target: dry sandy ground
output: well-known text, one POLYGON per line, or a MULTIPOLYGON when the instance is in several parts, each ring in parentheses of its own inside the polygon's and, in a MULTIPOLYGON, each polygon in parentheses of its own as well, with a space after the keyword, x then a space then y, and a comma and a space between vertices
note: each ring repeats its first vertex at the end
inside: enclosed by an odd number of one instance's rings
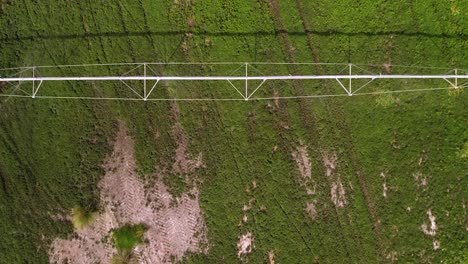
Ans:
POLYGON ((324 167, 325 165, 326 171, 326 176, 329 177, 336 171, 337 165, 337 157, 336 153, 331 154, 329 153, 325 153, 323 157, 324 167))
MULTIPOLYGON (((301 143, 292 154, 295 163, 300 176, 301 184, 304 186, 308 196, 310 197, 310 201, 306 203, 306 205, 304 209, 307 214, 312 220, 316 219, 318 214, 317 209, 317 200, 313 198, 316 193, 315 186, 311 173, 311 162, 307 151, 307 147, 301 143)), ((346 192, 341 179, 340 175, 336 173, 337 167, 337 161, 338 159, 336 153, 325 152, 323 155, 323 165, 325 169, 325 174, 330 183, 330 196, 331 200, 336 207, 337 208, 344 208, 348 203, 346 196, 346 192)))
POLYGON ((331 188, 330 193, 332 201, 337 208, 342 208, 347 205, 346 192, 344 187, 342 183, 340 175, 336 173, 337 167, 337 161, 338 159, 336 153, 325 153, 323 157, 323 162, 326 169, 326 175, 331 181, 331 188))
MULTIPOLYGON (((436 218, 433 214, 431 209, 428 209, 426 212, 429 220, 429 224, 426 223, 428 222, 423 223, 420 228, 423 233, 428 236, 435 237, 437 234, 438 227, 436 223, 436 218)), ((440 242, 437 240, 433 240, 432 246, 433 244, 433 249, 436 250, 440 249, 440 242)))
POLYGON ((417 187, 425 189, 427 187, 428 181, 427 177, 422 174, 422 173, 418 171, 415 173, 413 173, 413 176, 417 187))
POLYGON ((269 264, 275 264, 275 256, 274 251, 269 251, 268 254, 269 264))
MULTIPOLYGON (((183 193, 180 198, 174 199, 159 178, 152 184, 135 174, 135 164, 133 148, 133 141, 127 134, 126 128, 121 123, 112 156, 107 159, 104 166, 106 173, 99 185, 101 211, 94 221, 84 229, 78 230, 68 239, 55 239, 51 246, 49 254, 51 263, 110 263, 112 256, 118 252, 113 246, 111 236, 112 230, 126 224, 144 224, 148 229, 145 234, 146 243, 135 248, 132 258, 139 263, 169 263, 173 260, 178 261, 188 252, 201 253, 207 250, 206 226, 203 219, 198 199, 198 191, 195 187, 187 193, 183 193)), ((193 167, 199 166, 201 158, 194 161, 185 160, 185 147, 178 147, 177 156, 182 156, 182 161, 177 159, 174 169, 189 173, 193 167)), ((159 177, 154 175, 150 177, 159 177)))
POLYGON ((438 229, 435 219, 436 221, 436 217, 432 214, 432 210, 430 209, 428 209, 426 213, 427 213, 430 222, 429 226, 426 222, 421 225, 421 229, 424 234, 430 236, 435 236, 437 233, 437 229, 438 229))
POLYGON ((388 193, 387 193, 389 189, 388 184, 387 186, 386 176, 384 172, 381 172, 380 175, 382 179, 383 183, 382 184, 382 191, 383 189, 382 193, 384 198, 386 199, 388 197, 388 193))
POLYGON ((347 200, 345 194, 346 196, 345 190, 341 181, 339 177, 335 182, 332 183, 331 190, 331 199, 335 206, 340 207, 345 207, 347 204, 347 200))
POLYGON ((316 219, 318 214, 317 212, 316 205, 316 201, 314 200, 311 202, 307 203, 305 210, 306 212, 312 220, 314 220, 316 219))
POLYGON ((295 161, 300 174, 304 181, 307 181, 311 179, 311 164, 309 156, 307 151, 307 147, 305 146, 299 146, 292 154, 293 158, 295 161))
MULTIPOLYGON (((300 175, 302 184, 305 188, 307 195, 312 198, 315 194, 315 185, 312 179, 311 170, 312 167, 309 155, 307 151, 307 147, 302 145, 297 147, 295 151, 293 151, 292 156, 296 163, 296 166, 300 175)), ((315 220, 317 216, 317 212, 316 205, 317 201, 313 198, 311 201, 306 203, 305 211, 309 216, 313 220, 315 220)))
POLYGON ((251 232, 247 232, 246 234, 240 236, 239 238, 239 242, 237 243, 238 253, 238 257, 241 257, 246 255, 252 252, 254 239, 252 234, 251 232))

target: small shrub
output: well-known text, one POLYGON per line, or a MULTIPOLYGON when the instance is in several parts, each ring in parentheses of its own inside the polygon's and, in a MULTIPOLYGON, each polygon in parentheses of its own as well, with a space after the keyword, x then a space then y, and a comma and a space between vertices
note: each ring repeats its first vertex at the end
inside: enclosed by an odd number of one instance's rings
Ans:
POLYGON ((119 252, 123 256, 127 256, 132 250, 136 245, 144 243, 143 236, 146 230, 145 226, 140 224, 138 225, 129 225, 127 224, 115 230, 112 235, 115 245, 119 252))
POLYGON ((97 212, 95 212, 89 208, 88 208, 78 205, 74 207, 73 206, 71 216, 72 214, 72 222, 75 228, 79 230, 82 229, 91 223, 94 219, 97 214, 97 212))
POLYGON ((384 107, 385 108, 391 105, 395 102, 395 100, 392 94, 388 93, 381 93, 383 94, 379 94, 376 99, 377 104, 384 107))

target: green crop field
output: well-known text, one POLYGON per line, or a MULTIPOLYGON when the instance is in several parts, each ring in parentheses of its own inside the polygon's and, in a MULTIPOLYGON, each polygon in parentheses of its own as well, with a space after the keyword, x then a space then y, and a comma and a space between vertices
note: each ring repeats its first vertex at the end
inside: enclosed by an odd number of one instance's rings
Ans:
MULTIPOLYGON (((72 221, 66 217, 73 208, 96 208, 99 201, 98 183, 105 173, 102 164, 111 152, 119 121, 124 123, 135 143, 135 157, 138 175, 161 173, 170 193, 177 197, 193 187, 195 181, 186 181, 183 175, 163 171, 174 163, 178 140, 170 131, 179 122, 188 138, 188 151, 193 157, 202 152, 204 165, 192 174, 199 189, 200 205, 207 229, 208 251, 186 254, 181 263, 269 263, 269 253, 274 252, 275 263, 468 263, 468 92, 449 89, 407 93, 376 94, 377 92, 429 87, 450 87, 444 81, 392 81, 371 84, 364 89, 372 95, 260 101, 125 101, 12 98, 0 97, 0 263, 49 263, 49 247, 54 239, 71 237, 74 231, 72 221), (248 232, 254 237, 253 252, 240 258, 237 254, 239 237, 248 232), (304 181, 294 157, 301 150, 310 158, 310 179, 304 181), (247 223, 240 224, 245 204, 250 204, 247 223), (310 204, 315 205, 313 218, 305 209, 310 204), (436 229, 431 226, 431 216, 435 216, 436 229), (174 108, 179 108, 180 116, 174 117, 174 108), (333 197, 338 189, 339 201, 333 197)), ((0 0, 0 68, 25 66, 128 62, 247 62, 267 74, 329 74, 327 66, 302 66, 295 64, 260 66, 260 62, 308 62, 372 64, 378 74, 391 64, 395 72, 444 74, 448 69, 403 68, 396 65, 468 69, 468 0, 323 1, 313 0, 140 0, 136 1, 0 0)), ((123 96, 131 94, 121 83, 62 82, 45 84, 41 91, 51 95, 86 96, 123 96)), ((213 98, 227 95, 228 84, 205 82, 166 83, 157 87, 153 97, 213 98)), ((333 81, 267 82, 257 94, 262 97, 336 93, 341 88, 333 81)), ((158 69, 166 74, 209 75, 214 72, 228 75, 230 71, 197 65, 158 69)), ((93 68, 74 68, 55 72, 62 75, 109 74, 111 69, 93 71, 93 68)))

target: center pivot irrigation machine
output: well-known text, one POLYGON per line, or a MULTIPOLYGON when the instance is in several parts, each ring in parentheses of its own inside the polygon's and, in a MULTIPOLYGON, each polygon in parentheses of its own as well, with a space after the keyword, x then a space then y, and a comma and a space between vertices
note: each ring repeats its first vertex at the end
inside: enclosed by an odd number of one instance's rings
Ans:
POLYGON ((77 99, 128 100, 153 101, 160 100, 260 100, 365 95, 451 89, 462 89, 468 87, 466 70, 449 68, 387 65, 370 65, 334 63, 233 63, 136 63, 39 66, 0 69, 0 97, 77 99))

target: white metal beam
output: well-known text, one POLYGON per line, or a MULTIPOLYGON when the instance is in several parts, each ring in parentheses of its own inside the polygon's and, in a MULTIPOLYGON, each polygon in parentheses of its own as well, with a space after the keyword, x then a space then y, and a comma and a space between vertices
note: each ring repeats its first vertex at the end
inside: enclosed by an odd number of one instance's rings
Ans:
MULTIPOLYGON (((0 69, 0 72, 7 71, 17 70, 18 72, 7 77, 0 75, 0 82, 15 83, 20 84, 24 82, 28 82, 32 83, 32 89, 31 94, 25 92, 29 97, 36 98, 60 98, 60 96, 55 97, 47 96, 42 93, 38 95, 39 89, 44 82, 85 81, 120 81, 134 93, 139 97, 137 98, 120 98, 122 99, 150 101, 148 100, 161 100, 154 98, 149 98, 160 81, 227 81, 237 92, 243 100, 255 100, 259 98, 253 96, 263 85, 266 81, 309 80, 336 80, 346 93, 337 95, 335 96, 349 95, 349 96, 367 94, 362 92, 356 93, 375 80, 382 79, 421 79, 442 80, 450 84, 450 89, 466 88, 466 82, 458 81, 468 79, 468 74, 461 75, 457 68, 441 75, 409 74, 375 74, 354 64, 329 64, 332 65, 341 65, 345 66, 341 71, 332 75, 265 75, 259 71, 248 62, 239 63, 241 65, 229 75, 217 76, 165 76, 153 70, 150 65, 177 65, 185 63, 146 63, 108 64, 72 65, 50 66, 39 66, 4 69, 0 69), (88 66, 107 66, 131 66, 129 70, 123 74, 103 76, 41 76, 37 70, 40 68, 83 67, 88 66), (142 81, 142 89, 130 86, 129 81, 142 81), (260 81, 260 85, 249 88, 249 81, 260 81), (245 83, 244 87, 234 85, 234 81, 240 81, 245 83), (257 73, 253 76, 249 76, 249 66, 257 73), (29 76, 24 76, 22 73, 30 69, 33 73, 29 76), (359 85, 353 84, 353 80, 363 80, 368 82, 358 82, 359 85), (141 67, 143 75, 135 71, 141 67), (148 81, 153 83, 149 87, 148 81)), ((22 95, 0 93, 0 97, 11 96, 22 97, 22 95)), ((236 64, 238 63, 199 63, 200 64, 236 64)), ((258 64, 286 64, 284 63, 255 63, 258 64)), ((336 95, 315 95, 318 96, 334 96, 336 95)), ((308 62, 303 65, 313 65, 308 62)), ((196 63, 186 63, 190 64, 199 65, 196 63)), ((238 100, 232 98, 226 100, 238 100)), ((414 67, 417 68, 427 68, 425 67, 414 67)))
POLYGON ((468 75, 293 75, 271 76, 188 76, 153 76, 149 75, 147 76, 75 76, 53 77, 43 77, 39 76, 33 77, 0 77, 0 82, 8 82, 57 81, 139 81, 149 80, 158 81, 222 81, 230 81, 241 80, 245 81, 262 80, 322 80, 351 79, 439 79, 443 80, 448 79, 468 79, 468 75))

